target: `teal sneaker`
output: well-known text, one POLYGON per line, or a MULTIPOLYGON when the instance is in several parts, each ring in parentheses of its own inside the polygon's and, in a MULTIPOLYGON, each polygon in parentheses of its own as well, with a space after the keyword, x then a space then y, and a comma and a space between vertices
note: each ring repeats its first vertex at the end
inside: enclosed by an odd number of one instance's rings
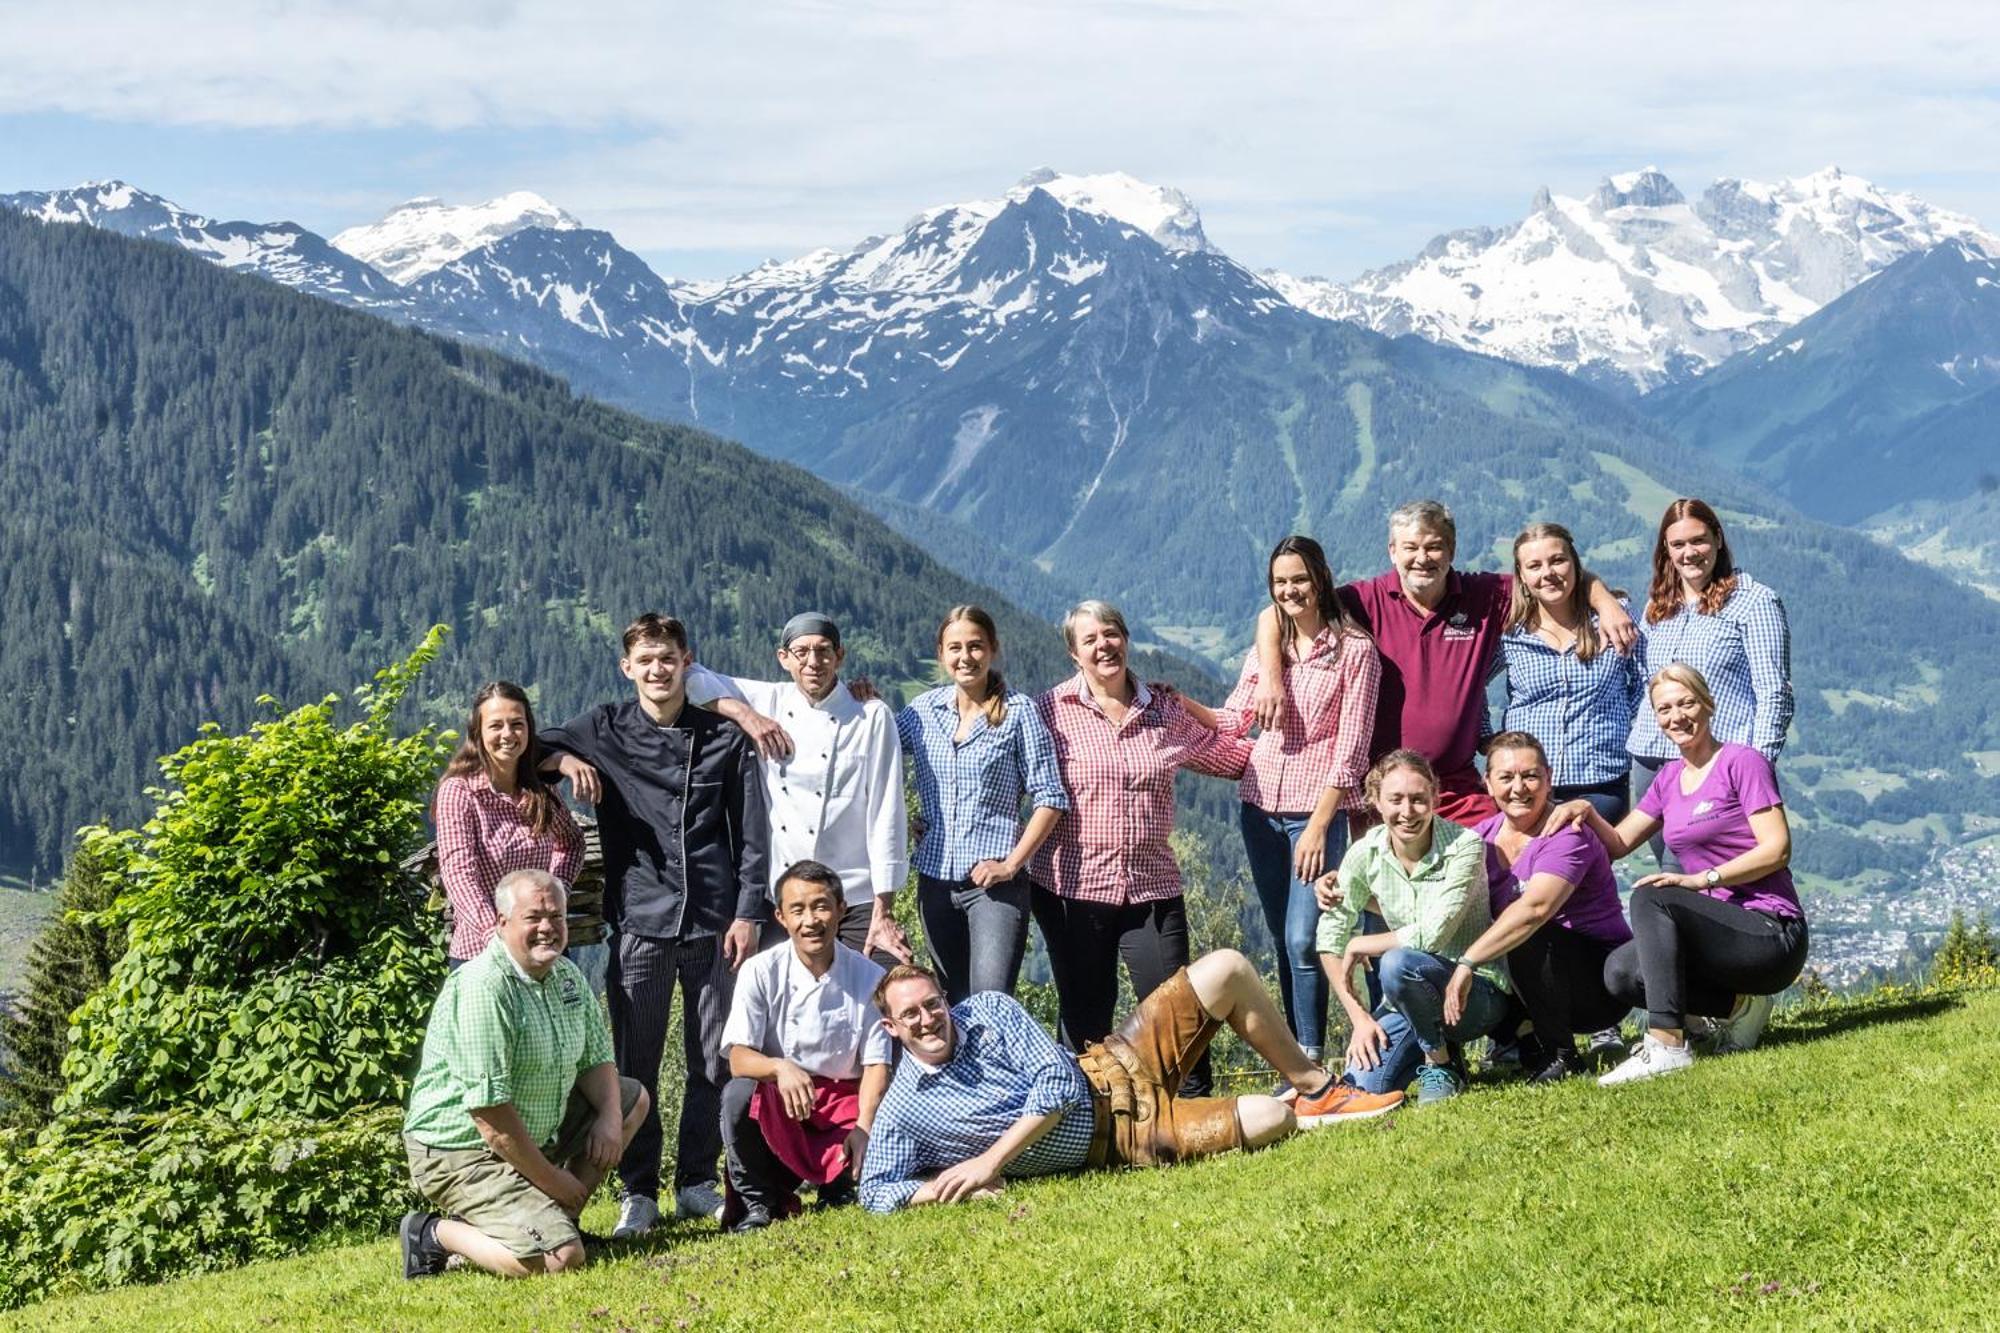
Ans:
POLYGON ((1426 1062, 1422 1066, 1416 1080, 1416 1105, 1421 1106, 1433 1104, 1454 1097, 1463 1091, 1463 1083, 1449 1064, 1442 1065, 1426 1062))

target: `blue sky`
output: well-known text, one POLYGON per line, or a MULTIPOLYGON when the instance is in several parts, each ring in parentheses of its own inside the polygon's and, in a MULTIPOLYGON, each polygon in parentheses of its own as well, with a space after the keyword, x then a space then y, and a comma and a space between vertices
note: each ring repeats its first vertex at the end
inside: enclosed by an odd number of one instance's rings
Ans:
POLYGON ((1512 4, 907 3, 866 0, 691 5, 527 0, 253 0, 235 4, 69 3, 9 0, 0 50, 0 193, 117 176, 219 218, 291 219, 327 235, 421 193, 466 202, 525 187, 610 230, 665 274, 700 278, 897 228, 921 207, 999 192, 1030 169, 1121 170, 1186 191, 1218 246, 1249 264, 1341 277, 1409 255, 1440 230, 1520 217, 1537 186, 1584 194, 1604 175, 1656 162, 1692 195, 1718 174, 1768 179, 1833 165, 2000 225, 2000 20, 1978 5, 1681 4, 1671 6, 1512 4))

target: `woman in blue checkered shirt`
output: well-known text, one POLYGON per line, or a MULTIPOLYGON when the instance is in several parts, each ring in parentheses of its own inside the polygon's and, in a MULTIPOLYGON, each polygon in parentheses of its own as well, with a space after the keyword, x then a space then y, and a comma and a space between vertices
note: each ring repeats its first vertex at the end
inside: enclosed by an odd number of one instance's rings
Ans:
POLYGON ((1571 533, 1559 523, 1535 523, 1524 529, 1514 541, 1513 600, 1495 669, 1504 670, 1509 690, 1501 730, 1525 732, 1537 738, 1548 757, 1553 802, 1586 799, 1607 821, 1615 824, 1630 809, 1628 738, 1645 689, 1636 654, 1620 653, 1602 636, 1586 595, 1582 567, 1571 533))
MULTIPOLYGON (((1784 744, 1795 705, 1790 677, 1790 636, 1785 610, 1776 592, 1737 568, 1717 513, 1701 499, 1679 498, 1669 504, 1660 523, 1647 606, 1640 620, 1644 675, 1649 678, 1676 660, 1695 668, 1708 683, 1716 704, 1710 726, 1716 742, 1749 745, 1775 764, 1784 744)), ((1640 708, 1631 731, 1629 749, 1647 781, 1679 751, 1661 731, 1652 709, 1640 708)), ((1653 845, 1663 871, 1678 874, 1681 866, 1657 838, 1653 845)))

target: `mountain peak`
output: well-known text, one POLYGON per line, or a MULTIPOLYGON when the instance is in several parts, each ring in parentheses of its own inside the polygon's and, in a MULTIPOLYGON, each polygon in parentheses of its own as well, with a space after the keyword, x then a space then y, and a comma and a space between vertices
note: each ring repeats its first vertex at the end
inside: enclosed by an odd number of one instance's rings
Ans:
POLYGON ((538 194, 526 190, 510 192, 477 204, 453 206, 434 196, 423 196, 401 203, 376 222, 349 228, 330 238, 333 246, 373 266, 403 286, 465 255, 532 226, 571 231, 583 226, 576 218, 538 194))
POLYGON ((1135 228, 1174 253, 1191 253, 1210 249, 1196 208, 1184 193, 1171 187, 1157 186, 1120 171, 1078 175, 1040 168, 1023 177, 1008 195, 1019 198, 1039 188, 1067 208, 1103 216, 1135 228))
POLYGON ((1677 187, 1656 167, 1650 165, 1638 171, 1611 175, 1600 186, 1594 199, 1600 210, 1628 207, 1663 207, 1684 204, 1686 200, 1677 187))
POLYGON ((1010 204, 1023 202, 1039 189, 1064 208, 1101 217, 1135 229, 1173 253, 1193 253, 1212 249, 1202 229, 1199 214, 1187 196, 1177 189, 1155 185, 1119 171, 1090 174, 1064 173, 1045 167, 1032 170, 1001 196, 928 209, 909 224, 918 227, 950 212, 981 221, 997 215, 1010 204))

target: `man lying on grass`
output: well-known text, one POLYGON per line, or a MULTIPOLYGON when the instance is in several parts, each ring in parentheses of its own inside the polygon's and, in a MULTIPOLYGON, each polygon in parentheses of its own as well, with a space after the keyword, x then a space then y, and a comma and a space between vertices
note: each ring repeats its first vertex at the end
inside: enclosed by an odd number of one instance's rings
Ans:
POLYGON ((608 1025, 579 968, 562 955, 567 942, 566 892, 545 870, 518 870, 504 877, 494 891, 497 933, 483 953, 448 975, 433 1009, 403 1131, 414 1186, 442 1215, 412 1211, 399 1228, 406 1279, 439 1274, 453 1253, 498 1275, 521 1276, 579 1268, 587 1259, 576 1219, 607 1171, 616 1165, 648 1111, 647 1094, 636 1080, 617 1075, 608 1025))
POLYGON ((906 1053, 876 1114, 860 1187, 861 1202, 872 1212, 991 1196, 1006 1178, 1118 1165, 1150 1166, 1274 1142, 1341 1109, 1387 1111, 1403 1102, 1401 1092, 1375 1096, 1338 1082, 1299 1047, 1247 959, 1231 949, 1200 957, 1151 992, 1120 1031, 1076 1055, 1061 1049, 1016 1000, 1000 992, 981 992, 951 1007, 930 971, 909 964, 891 968, 876 991, 876 1003, 906 1053), (1187 1099, 1176 1095, 1186 1075, 1225 1023, 1301 1092, 1294 1107, 1268 1096, 1187 1099))

